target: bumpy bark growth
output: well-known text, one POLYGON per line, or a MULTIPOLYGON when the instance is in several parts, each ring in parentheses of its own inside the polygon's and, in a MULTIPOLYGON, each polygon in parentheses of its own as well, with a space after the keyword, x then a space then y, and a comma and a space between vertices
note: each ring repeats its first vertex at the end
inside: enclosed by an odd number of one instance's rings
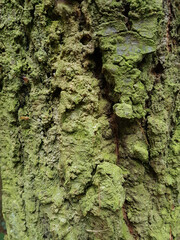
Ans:
POLYGON ((6 240, 39 240, 44 239, 55 240, 118 239, 129 240, 133 239, 158 240, 180 239, 180 169, 179 165, 180 155, 179 87, 180 65, 180 0, 83 0, 79 1, 61 0, 0 0, 0 125, 0 145, 1 171, 3 186, 3 212, 7 227, 6 240))

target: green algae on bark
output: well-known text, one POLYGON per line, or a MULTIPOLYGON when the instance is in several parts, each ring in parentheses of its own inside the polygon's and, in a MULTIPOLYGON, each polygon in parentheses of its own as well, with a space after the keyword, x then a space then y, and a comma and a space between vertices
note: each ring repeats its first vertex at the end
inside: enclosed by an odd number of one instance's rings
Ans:
POLYGON ((102 0, 64 1, 43 0, 19 1, 10 0, 5 4, 1 0, 0 47, 1 54, 0 65, 0 152, 3 189, 3 212, 7 227, 7 240, 24 239, 50 239, 122 239, 126 240, 137 239, 157 240, 180 239, 179 225, 180 201, 179 135, 179 57, 178 34, 180 21, 178 1, 171 2, 158 0, 148 0, 106 1, 102 0))

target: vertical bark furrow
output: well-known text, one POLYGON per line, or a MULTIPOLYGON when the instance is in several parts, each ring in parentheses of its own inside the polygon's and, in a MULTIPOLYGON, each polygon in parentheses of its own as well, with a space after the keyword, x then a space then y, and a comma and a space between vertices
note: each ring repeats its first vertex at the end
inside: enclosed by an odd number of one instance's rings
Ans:
POLYGON ((79 1, 59 0, 5 1, 1 0, 0 5, 0 54, 0 158, 3 189, 3 212, 7 227, 7 240, 75 239, 124 239, 167 240, 180 238, 179 221, 180 205, 180 196, 179 192, 180 174, 179 158, 180 154, 179 141, 180 132, 179 115, 179 85, 180 67, 179 50, 180 8, 178 0, 173 1, 153 0, 127 0, 123 1, 85 0, 79 1))

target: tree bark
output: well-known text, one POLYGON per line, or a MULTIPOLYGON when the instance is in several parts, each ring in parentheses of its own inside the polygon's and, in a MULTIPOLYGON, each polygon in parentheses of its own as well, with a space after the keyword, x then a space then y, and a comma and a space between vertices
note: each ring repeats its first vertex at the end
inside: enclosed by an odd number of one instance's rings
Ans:
POLYGON ((180 124, 179 117, 180 103, 179 85, 180 73, 180 0, 33 0, 0 0, 0 8, 0 151, 3 200, 3 213, 7 229, 6 240, 62 240, 85 239, 122 240, 140 239, 149 240, 180 240, 180 124))

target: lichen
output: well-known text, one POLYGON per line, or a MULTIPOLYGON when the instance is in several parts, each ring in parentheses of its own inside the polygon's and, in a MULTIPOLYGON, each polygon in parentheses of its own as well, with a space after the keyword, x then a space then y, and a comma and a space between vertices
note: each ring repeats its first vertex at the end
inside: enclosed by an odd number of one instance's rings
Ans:
POLYGON ((179 125, 179 65, 178 48, 179 4, 177 0, 172 3, 173 16, 169 16, 170 12, 167 3, 162 4, 161 0, 146 0, 106 1, 102 0, 74 1, 34 0, 30 1, 0 1, 1 24, 0 45, 1 56, 0 63, 0 152, 3 189, 3 212, 7 227, 6 240, 25 239, 83 239, 122 239, 126 240, 137 239, 179 239, 180 186, 179 147, 180 136, 179 125), (172 29, 172 37, 167 29, 172 29))

